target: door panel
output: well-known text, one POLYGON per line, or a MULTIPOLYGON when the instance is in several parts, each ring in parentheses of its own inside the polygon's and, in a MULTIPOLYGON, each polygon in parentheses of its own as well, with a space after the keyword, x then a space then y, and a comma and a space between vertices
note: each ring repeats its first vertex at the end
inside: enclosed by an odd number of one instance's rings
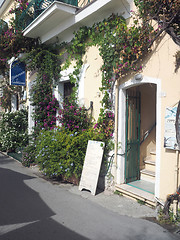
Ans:
POLYGON ((139 179, 140 174, 139 171, 140 149, 140 92, 136 89, 129 91, 130 90, 127 91, 126 100, 126 143, 125 164, 125 181, 126 183, 134 181, 139 179))

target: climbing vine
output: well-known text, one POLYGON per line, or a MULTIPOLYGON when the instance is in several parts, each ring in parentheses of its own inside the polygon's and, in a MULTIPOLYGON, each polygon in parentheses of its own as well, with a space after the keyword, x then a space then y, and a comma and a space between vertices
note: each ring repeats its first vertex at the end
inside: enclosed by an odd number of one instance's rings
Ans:
POLYGON ((179 0, 136 0, 134 1, 139 11, 139 15, 143 20, 145 22, 151 22, 153 19, 157 23, 156 34, 153 40, 154 42, 164 31, 166 32, 170 35, 175 43, 180 46, 180 4, 179 0))
POLYGON ((53 87, 56 83, 60 76, 61 67, 60 66, 60 58, 57 52, 57 48, 49 47, 42 45, 33 49, 28 53, 26 55, 25 59, 24 59, 27 64, 29 71, 36 71, 37 76, 31 88, 30 93, 30 99, 32 104, 35 108, 33 115, 35 122, 35 126, 34 133, 36 137, 42 128, 47 129, 53 129, 56 124, 56 112, 59 106, 58 102, 54 95, 52 95, 53 87))
POLYGON ((82 27, 76 32, 74 37, 70 44, 66 46, 66 51, 68 52, 69 56, 64 67, 66 68, 71 64, 70 59, 75 59, 76 61, 75 71, 73 72, 73 76, 69 79, 78 86, 77 82, 79 71, 83 64, 82 57, 85 52, 87 47, 92 46, 96 46, 99 48, 99 52, 103 60, 103 64, 101 68, 102 72, 102 85, 100 89, 103 93, 102 106, 98 122, 102 126, 100 123, 107 122, 107 117, 113 109, 112 95, 114 84, 116 80, 122 78, 127 75, 131 70, 136 72, 142 69, 142 63, 141 65, 142 58, 149 50, 149 44, 152 40, 154 33, 152 26, 149 24, 140 24, 137 16, 133 15, 134 24, 128 28, 125 19, 120 16, 112 14, 108 19, 104 19, 102 22, 96 23, 91 27, 82 27))

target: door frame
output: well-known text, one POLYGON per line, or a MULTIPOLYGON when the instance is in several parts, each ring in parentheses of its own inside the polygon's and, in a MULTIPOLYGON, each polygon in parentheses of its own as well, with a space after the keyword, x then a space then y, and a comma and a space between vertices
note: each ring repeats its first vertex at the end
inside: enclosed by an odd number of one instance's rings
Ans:
POLYGON ((160 79, 143 76, 143 78, 141 81, 135 80, 135 78, 129 80, 119 85, 119 98, 117 110, 118 110, 118 142, 120 142, 121 149, 118 151, 117 160, 116 183, 119 184, 125 183, 125 157, 124 155, 125 151, 125 147, 126 141, 125 137, 126 127, 125 129, 126 123, 126 90, 132 87, 134 87, 142 84, 149 83, 156 84, 156 160, 156 170, 155 191, 155 196, 159 198, 160 184, 160 172, 161 150, 161 94, 162 96, 161 89, 161 81, 160 79))

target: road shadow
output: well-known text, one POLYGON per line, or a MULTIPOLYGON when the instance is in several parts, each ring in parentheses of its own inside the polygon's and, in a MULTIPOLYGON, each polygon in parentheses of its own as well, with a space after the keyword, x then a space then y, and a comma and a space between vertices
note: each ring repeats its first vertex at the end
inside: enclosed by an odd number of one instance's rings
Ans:
POLYGON ((6 164, 14 162, 14 159, 8 158, 10 157, 5 155, 1 153, 0 154, 0 164, 6 164))
POLYGON ((17 240, 39 239, 47 240, 45 239, 54 240, 58 239, 69 240, 85 240, 87 239, 74 232, 70 230, 64 226, 51 219, 55 214, 41 198, 37 192, 27 186, 23 181, 28 180, 35 178, 30 176, 13 171, 8 169, 0 168, 0 239, 17 240))
POLYGON ((87 238, 82 236, 75 232, 58 223, 52 219, 45 219, 38 222, 30 224, 26 226, 4 234, 0 236, 0 240, 88 240, 87 238))
POLYGON ((24 182, 24 180, 29 180, 35 178, 30 176, 19 173, 8 169, 0 168, 0 225, 14 224, 33 221, 40 220, 53 216, 54 212, 43 202, 38 193, 33 190, 27 186, 24 182))

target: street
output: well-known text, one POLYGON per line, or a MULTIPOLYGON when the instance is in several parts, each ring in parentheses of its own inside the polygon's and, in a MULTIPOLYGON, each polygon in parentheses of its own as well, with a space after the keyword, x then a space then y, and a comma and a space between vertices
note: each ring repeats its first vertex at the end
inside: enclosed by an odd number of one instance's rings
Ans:
POLYGON ((158 225, 143 219, 129 217, 118 214, 93 202, 72 193, 60 185, 53 184, 34 174, 31 170, 24 167, 19 163, 5 156, 0 153, 0 239, 5 240, 80 240, 154 240, 168 240, 179 239, 158 225))

